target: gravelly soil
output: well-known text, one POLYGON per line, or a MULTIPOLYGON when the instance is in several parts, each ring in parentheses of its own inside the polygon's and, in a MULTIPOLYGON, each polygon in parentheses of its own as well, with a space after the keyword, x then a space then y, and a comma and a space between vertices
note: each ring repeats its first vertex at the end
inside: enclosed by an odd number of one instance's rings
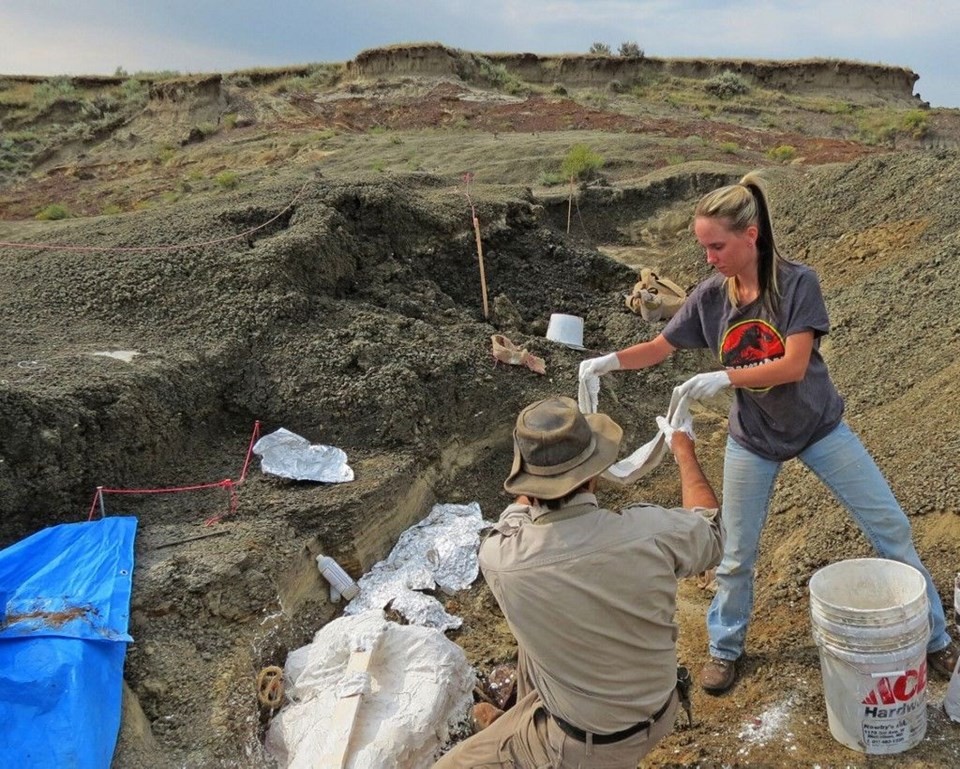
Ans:
MULTIPOLYGON (((107 510, 140 518, 127 681, 131 696, 114 766, 265 766, 259 741, 266 715, 258 712, 253 687, 255 672, 304 642, 338 610, 326 600, 311 555, 331 553, 356 576, 386 553, 398 533, 421 517, 433 501, 479 501, 488 519, 500 513, 513 417, 522 405, 552 392, 573 394, 579 354, 542 338, 551 311, 583 315, 589 352, 608 352, 659 331, 626 311, 621 296, 632 287, 637 258, 690 287, 709 271, 678 218, 701 193, 746 168, 676 166, 656 182, 639 180, 637 213, 601 192, 584 194, 579 210, 590 237, 563 237, 564 206, 520 190, 475 188, 492 313, 484 320, 470 213, 456 184, 430 175, 334 181, 293 171, 219 200, 109 218, 3 225, 2 240, 90 245, 95 251, 0 248, 0 314, 6 334, 0 369, 0 491, 3 545, 47 524, 84 519, 95 487, 150 488, 238 478, 255 419, 266 432, 281 426, 347 450, 357 481, 328 487, 269 479, 254 469, 239 491, 239 509, 211 528, 202 521, 227 510, 223 489, 176 495, 107 498, 107 510), (498 331, 546 359, 547 375, 492 363, 489 337, 498 331), (285 211, 275 225, 218 245, 160 250, 166 244, 197 243, 243 232, 285 211), (111 350, 139 351, 131 363, 91 354, 111 350), (595 245, 616 246, 617 261, 597 252, 595 245), (130 246, 159 248, 152 251, 109 251, 130 246)), ((783 251, 819 270, 834 323, 825 355, 847 403, 847 417, 871 449, 913 521, 918 547, 948 605, 960 559, 958 343, 960 339, 960 156, 954 151, 921 151, 864 158, 851 164, 779 169, 770 180, 783 251)), ((755 610, 742 682, 724 698, 695 697, 696 726, 673 734, 647 761, 648 766, 956 766, 960 761, 954 730, 937 708, 946 684, 931 680, 927 739, 903 756, 868 759, 835 743, 827 728, 816 649, 809 632, 806 582, 816 569, 836 560, 870 554, 865 541, 823 488, 802 469, 789 464, 780 478, 762 545, 755 610)), ((648 372, 615 375, 605 386, 600 404, 625 426, 627 447, 645 441, 673 386, 711 363, 699 353, 685 353, 648 372)), ((512 641, 482 583, 455 601, 466 622, 454 636, 481 672, 513 655, 512 641)), ((683 659, 696 670, 707 656, 703 618, 710 595, 687 583, 681 588, 680 645, 683 659)), ((711 478, 720 483, 725 405, 720 399, 698 415, 701 453, 711 478)), ((600 491, 611 506, 639 499, 676 502, 677 480, 666 465, 641 486, 600 491)))

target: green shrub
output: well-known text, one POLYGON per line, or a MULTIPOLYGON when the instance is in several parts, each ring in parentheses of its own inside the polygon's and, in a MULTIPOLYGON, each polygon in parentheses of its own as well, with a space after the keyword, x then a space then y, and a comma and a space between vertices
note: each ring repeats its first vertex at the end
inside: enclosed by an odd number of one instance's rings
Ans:
POLYGON ((594 152, 586 144, 577 144, 572 147, 564 158, 561 165, 561 173, 565 179, 585 180, 591 178, 603 164, 603 158, 594 152))
POLYGON ((770 149, 767 153, 768 157, 777 162, 785 163, 793 160, 796 155, 796 147, 789 145, 780 145, 770 149))
POLYGON ((40 108, 44 108, 59 100, 72 100, 78 98, 78 93, 70 78, 65 76, 60 76, 41 82, 33 87, 33 100, 40 108))
POLYGON ((566 96, 568 92, 567 88, 563 84, 559 82, 555 82, 551 88, 551 93, 555 95, 566 96))
POLYGON ((122 83, 119 88, 122 96, 126 102, 136 104, 146 102, 148 95, 148 90, 143 81, 135 78, 129 78, 122 83))
POLYGON ((341 79, 343 72, 342 66, 338 64, 317 64, 309 67, 304 74, 283 79, 276 83, 274 90, 278 93, 289 93, 297 95, 303 95, 336 85, 341 79))
POLYGON ((894 116, 888 113, 875 113, 866 115, 859 121, 857 133, 859 140, 869 145, 892 145, 895 141, 895 137, 898 131, 898 127, 894 116))
POLYGON ((167 165, 176 155, 176 149, 168 144, 164 144, 156 149, 153 158, 154 165, 167 165))
POLYGON ((704 90, 720 98, 726 98, 747 93, 751 89, 748 84, 739 74, 726 70, 704 82, 704 90))
POLYGON ((520 79, 508 71, 504 65, 500 64, 495 65, 487 59, 481 58, 479 62, 480 66, 480 75, 492 85, 510 94, 516 95, 524 92, 527 90, 520 79))
POLYGON ((611 48, 608 44, 600 42, 593 42, 588 51, 591 54, 606 55, 608 56, 612 54, 611 48))
POLYGON ((926 111, 919 109, 912 109, 902 115, 901 122, 902 129, 916 139, 922 139, 929 131, 928 115, 926 111))
POLYGON ((119 205, 115 204, 109 204, 104 206, 101 212, 103 216, 104 215, 116 215, 122 213, 122 209, 119 205))
POLYGON ((55 203, 48 205, 34 217, 39 220, 60 220, 73 217, 71 213, 63 204, 55 203))
POLYGON ((304 77, 297 76, 282 79, 277 82, 274 87, 274 91, 279 94, 305 95, 309 90, 309 85, 304 77))
POLYGON ((618 94, 623 93, 625 89, 623 84, 619 79, 614 79, 609 81, 607 86, 609 91, 612 93, 618 94))
POLYGON ((6 146, 8 141, 12 144, 32 143, 40 141, 40 136, 33 130, 26 129, 22 130, 6 132, 3 136, 3 145, 6 146))
POLYGON ((719 145, 720 151, 726 154, 737 154, 739 149, 738 145, 733 142, 724 142, 719 145))
POLYGON ((619 47, 619 55, 624 58, 641 59, 644 57, 644 51, 640 49, 636 42, 629 41, 621 43, 619 47))
POLYGON ((223 189, 234 189, 239 183, 239 177, 234 171, 223 171, 214 176, 214 182, 223 189))

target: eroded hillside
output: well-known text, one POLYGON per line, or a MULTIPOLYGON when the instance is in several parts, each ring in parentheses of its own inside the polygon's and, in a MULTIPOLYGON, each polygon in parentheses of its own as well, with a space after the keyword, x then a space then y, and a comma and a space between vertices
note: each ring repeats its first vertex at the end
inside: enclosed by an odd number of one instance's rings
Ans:
MULTIPOLYGON (((369 79, 332 67, 161 80, 96 120, 122 121, 97 136, 65 140, 62 126, 79 113, 52 104, 31 118, 2 91, 4 129, 36 133, 0 191, 0 314, 6 333, 0 376, 2 545, 49 524, 85 519, 95 487, 160 487, 237 477, 254 421, 347 450, 357 481, 337 486, 289 482, 250 472, 231 515, 224 489, 165 496, 107 497, 107 511, 139 517, 124 727, 115 767, 270 766, 260 744, 269 713, 259 711, 253 686, 257 671, 284 658, 341 609, 330 602, 311 556, 324 551, 358 576, 388 551, 400 532, 423 516, 433 502, 479 502, 488 520, 500 513, 515 412, 539 396, 574 393, 580 354, 543 338, 551 311, 582 315, 589 352, 606 352, 658 333, 622 303, 640 265, 652 266, 689 288, 709 272, 687 230, 691 205, 704 192, 757 166, 766 166, 782 249, 819 271, 834 324, 824 354, 846 401, 848 418, 877 458, 913 522, 918 547, 948 606, 960 552, 960 446, 957 442, 960 236, 960 174, 955 111, 922 110, 924 134, 916 138, 917 105, 856 106, 856 99, 752 89, 736 98, 720 98, 675 75, 622 93, 594 87, 581 90, 401 73, 369 79), (581 142, 604 158, 595 177, 577 186, 568 235, 568 186, 556 179, 565 154, 581 142), (494 363, 489 342, 499 332, 545 359, 546 375, 494 363), (471 204, 480 224, 490 312, 484 316, 471 204), (862 121, 880 115, 892 132, 868 142, 862 121), (54 222, 33 217, 52 203, 73 215, 54 222), (116 350, 137 352, 130 361, 98 354, 116 350)), ((695 697, 696 726, 675 733, 650 757, 649 766, 845 766, 862 760, 833 741, 827 728, 817 655, 809 630, 806 581, 826 562, 869 554, 868 545, 825 490, 792 464, 780 479, 762 544, 755 614, 742 681, 726 698, 695 697)), ((625 426, 625 447, 646 440, 674 385, 712 363, 693 352, 605 384, 600 405, 625 426)), ((451 634, 481 674, 516 654, 511 637, 481 581, 450 604, 464 616, 464 628, 451 634)), ((705 660, 706 593, 687 583, 681 589, 680 656, 695 669, 705 660)), ((949 722, 932 706, 926 741, 905 755, 918 766, 954 767, 960 760, 949 722)), ((700 449, 711 480, 720 484, 726 405, 720 401, 696 414, 700 449)), ((640 486, 600 491, 611 506, 641 499, 673 504, 678 492, 675 474, 665 465, 640 486)), ((124 86, 124 81, 73 84, 79 104, 124 86)), ((944 682, 930 681, 931 704, 943 697, 944 682)))

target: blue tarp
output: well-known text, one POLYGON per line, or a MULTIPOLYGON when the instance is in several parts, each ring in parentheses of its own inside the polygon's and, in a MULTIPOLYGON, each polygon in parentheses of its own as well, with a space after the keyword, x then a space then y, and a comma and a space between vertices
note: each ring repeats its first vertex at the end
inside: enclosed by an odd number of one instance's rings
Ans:
POLYGON ((107 769, 111 763, 121 720, 123 666, 127 643, 133 564, 133 546, 137 520, 132 517, 110 517, 97 521, 56 526, 42 530, 0 552, 0 608, 6 609, 0 625, 0 767, 74 769, 107 769))

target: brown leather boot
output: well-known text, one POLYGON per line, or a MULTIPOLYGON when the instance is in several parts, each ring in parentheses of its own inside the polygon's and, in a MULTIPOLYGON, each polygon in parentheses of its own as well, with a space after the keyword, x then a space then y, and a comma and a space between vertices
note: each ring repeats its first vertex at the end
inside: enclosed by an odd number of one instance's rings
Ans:
POLYGON ((931 653, 927 654, 928 669, 933 670, 941 676, 947 679, 951 678, 953 672, 957 667, 960 650, 955 642, 951 641, 944 649, 931 653))
POLYGON ((720 694, 730 689, 736 681, 737 676, 736 661, 711 657, 709 661, 701 671, 700 680, 702 688, 710 694, 720 694))

